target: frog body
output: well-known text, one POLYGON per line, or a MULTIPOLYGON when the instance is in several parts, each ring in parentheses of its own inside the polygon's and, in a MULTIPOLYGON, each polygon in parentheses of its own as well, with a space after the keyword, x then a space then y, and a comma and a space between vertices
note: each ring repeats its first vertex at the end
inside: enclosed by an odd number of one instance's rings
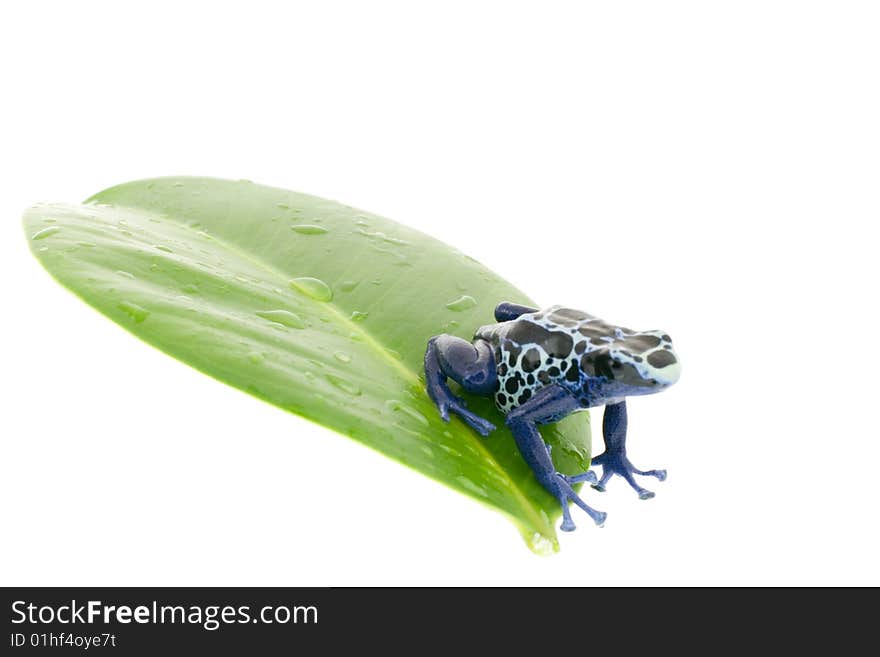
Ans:
POLYGON ((636 482, 634 474, 666 479, 666 470, 641 471, 633 466, 626 454, 627 411, 626 397, 656 393, 674 384, 680 376, 680 364, 669 335, 661 331, 637 331, 614 325, 584 312, 556 305, 543 310, 503 302, 495 308, 496 323, 477 328, 472 343, 446 334, 430 338, 425 356, 426 391, 438 407, 442 419, 448 421, 450 411, 484 436, 496 429, 491 423, 467 410, 464 401, 451 393, 446 382, 450 377, 470 393, 493 397, 516 441, 517 447, 541 484, 559 500, 563 510, 563 531, 574 530, 567 503, 574 502, 601 525, 607 515, 587 506, 571 486, 585 481, 601 492, 612 475, 621 475, 644 500, 655 496, 636 482), (607 450, 591 462, 603 467, 601 479, 591 471, 569 477, 557 472, 549 450, 536 427, 559 420, 571 413, 604 404, 603 433, 607 450))
POLYGON ((612 399, 655 392, 659 388, 670 385, 678 378, 678 361, 672 349, 671 338, 661 331, 637 332, 627 328, 615 326, 584 312, 560 306, 554 306, 542 311, 524 313, 515 319, 480 327, 475 333, 475 340, 485 340, 493 347, 498 383, 495 399, 498 409, 505 414, 529 400, 537 390, 551 384, 559 384, 573 394, 584 408, 605 404, 612 399))

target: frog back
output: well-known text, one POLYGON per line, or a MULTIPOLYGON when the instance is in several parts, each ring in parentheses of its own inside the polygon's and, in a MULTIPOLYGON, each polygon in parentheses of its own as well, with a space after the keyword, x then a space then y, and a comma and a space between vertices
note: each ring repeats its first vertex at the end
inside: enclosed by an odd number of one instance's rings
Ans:
POLYGON ((579 388, 582 382, 577 345, 586 339, 578 330, 583 324, 596 318, 583 312, 558 306, 536 312, 523 314, 515 320, 483 326, 476 331, 474 337, 489 342, 494 349, 498 379, 498 388, 495 394, 496 405, 502 413, 506 413, 529 400, 536 390, 552 383, 560 383, 571 389, 579 388))

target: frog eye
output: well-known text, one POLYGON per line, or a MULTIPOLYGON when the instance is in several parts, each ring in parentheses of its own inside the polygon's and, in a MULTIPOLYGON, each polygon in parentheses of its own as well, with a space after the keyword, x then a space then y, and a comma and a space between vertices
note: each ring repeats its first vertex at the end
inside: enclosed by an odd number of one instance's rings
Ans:
POLYGON ((658 350, 651 353, 647 358, 649 364, 654 367, 660 369, 678 362, 672 352, 667 350, 658 350))

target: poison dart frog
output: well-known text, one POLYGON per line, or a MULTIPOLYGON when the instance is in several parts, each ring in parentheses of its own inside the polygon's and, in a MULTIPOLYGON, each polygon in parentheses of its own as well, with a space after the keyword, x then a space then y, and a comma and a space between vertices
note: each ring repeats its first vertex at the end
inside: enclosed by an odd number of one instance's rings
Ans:
POLYGON ((428 342, 424 363, 428 394, 438 407, 442 420, 449 421, 450 411, 483 436, 488 435, 496 426, 466 409, 465 402, 450 391, 446 381, 451 378, 472 395, 493 396, 498 409, 503 413, 520 452, 542 486, 560 502, 563 514, 562 531, 575 530, 568 507, 570 500, 586 512, 598 526, 603 524, 607 514, 589 507, 571 486, 585 481, 601 492, 613 475, 621 475, 644 500, 654 497, 654 493, 641 487, 633 474, 652 476, 663 482, 666 470, 640 470, 634 467, 626 455, 627 412, 626 397, 656 393, 666 389, 679 379, 681 367, 669 335, 661 331, 636 331, 610 324, 584 312, 555 305, 543 310, 505 302, 494 309, 496 323, 476 329, 472 343, 448 334, 433 336, 428 342), (591 464, 603 466, 601 479, 593 471, 571 476, 559 473, 554 467, 549 446, 543 440, 537 426, 558 421, 576 411, 604 405, 603 421, 604 453, 594 458, 591 464))

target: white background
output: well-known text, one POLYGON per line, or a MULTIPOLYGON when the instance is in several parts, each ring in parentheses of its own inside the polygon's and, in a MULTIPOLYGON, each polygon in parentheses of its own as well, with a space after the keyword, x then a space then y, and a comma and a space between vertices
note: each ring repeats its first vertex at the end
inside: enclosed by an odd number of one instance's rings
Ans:
POLYGON ((0 583, 41 585, 686 584, 878 584, 878 339, 876 227, 880 212, 880 11, 870 2, 420 3, 151 3, 5 3, 0 11, 0 181, 0 279, 2 283, 0 513, 0 583), (639 467, 668 467, 668 482, 645 482, 658 496, 644 503, 618 479, 602 494, 587 490, 587 502, 610 513, 605 529, 597 529, 576 509, 577 533, 561 536, 562 552, 547 559, 530 554, 507 519, 353 442, 217 383, 134 339, 53 282, 29 254, 19 219, 26 206, 41 201, 77 201, 114 183, 173 173, 248 179, 328 197, 396 219, 458 246, 543 302, 575 306, 622 324, 671 332, 684 365, 682 381, 667 393, 630 402, 630 454, 639 467))

